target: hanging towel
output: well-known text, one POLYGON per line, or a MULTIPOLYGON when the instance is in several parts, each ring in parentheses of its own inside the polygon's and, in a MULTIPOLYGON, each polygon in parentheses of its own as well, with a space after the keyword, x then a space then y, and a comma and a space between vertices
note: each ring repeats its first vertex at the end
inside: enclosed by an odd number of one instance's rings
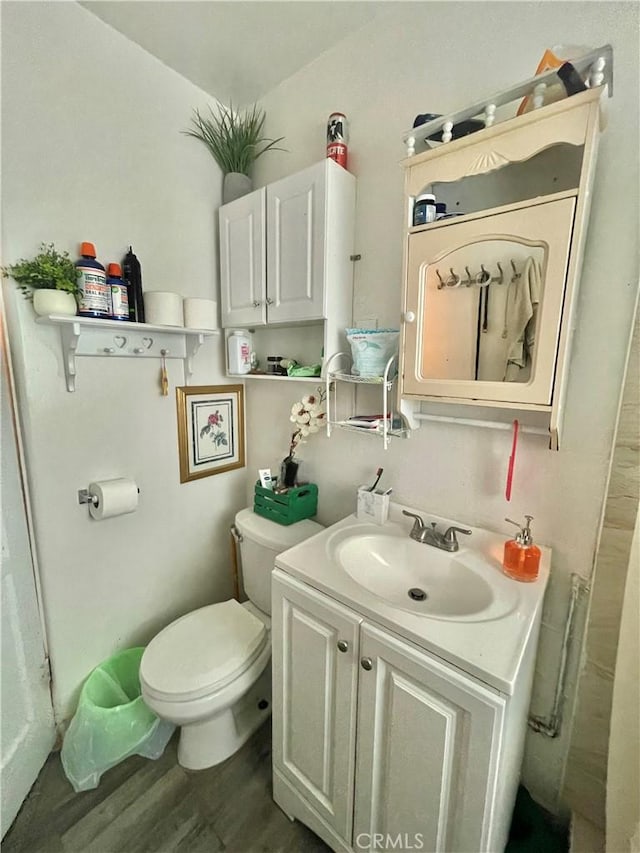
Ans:
POLYGON ((504 381, 524 381, 527 377, 522 373, 526 367, 530 368, 535 339, 536 321, 542 286, 541 268, 537 260, 532 257, 527 257, 521 277, 511 284, 507 293, 503 338, 509 339, 505 369, 504 381))

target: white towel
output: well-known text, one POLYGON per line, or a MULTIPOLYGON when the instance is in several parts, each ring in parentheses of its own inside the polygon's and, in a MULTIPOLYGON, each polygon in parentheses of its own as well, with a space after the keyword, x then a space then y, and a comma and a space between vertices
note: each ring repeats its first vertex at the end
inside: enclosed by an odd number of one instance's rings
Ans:
POLYGON ((510 285, 507 294, 503 338, 509 338, 504 381, 522 381, 526 379, 522 372, 526 367, 530 367, 535 342, 536 320, 542 286, 542 275, 539 263, 532 257, 528 257, 520 278, 510 285))

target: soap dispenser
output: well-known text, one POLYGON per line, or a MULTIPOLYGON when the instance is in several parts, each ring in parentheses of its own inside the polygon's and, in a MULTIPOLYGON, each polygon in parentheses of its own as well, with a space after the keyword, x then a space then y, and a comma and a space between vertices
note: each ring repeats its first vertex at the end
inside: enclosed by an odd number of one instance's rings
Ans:
POLYGON ((519 528, 519 532, 515 538, 506 542, 504 548, 503 567, 504 573, 516 581, 529 582, 535 581, 538 575, 541 551, 533 542, 530 527, 533 516, 525 515, 526 525, 524 526, 507 518, 505 520, 519 528))

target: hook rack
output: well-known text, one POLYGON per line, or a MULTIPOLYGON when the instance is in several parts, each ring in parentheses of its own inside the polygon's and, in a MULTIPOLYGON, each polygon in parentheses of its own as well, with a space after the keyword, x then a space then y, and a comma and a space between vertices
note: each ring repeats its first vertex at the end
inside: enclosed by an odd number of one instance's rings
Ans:
MULTIPOLYGON (((484 264, 480 264, 480 272, 474 275, 470 271, 468 266, 465 266, 466 279, 454 272, 453 268, 449 268, 449 274, 443 279, 439 269, 435 268, 439 281, 436 289, 455 288, 460 286, 467 287, 474 286, 485 287, 491 284, 504 284, 504 273, 501 263, 497 262, 498 275, 493 275, 485 268, 484 264)), ((514 272, 512 279, 519 278, 520 274, 516 272, 515 263, 511 261, 514 272)))

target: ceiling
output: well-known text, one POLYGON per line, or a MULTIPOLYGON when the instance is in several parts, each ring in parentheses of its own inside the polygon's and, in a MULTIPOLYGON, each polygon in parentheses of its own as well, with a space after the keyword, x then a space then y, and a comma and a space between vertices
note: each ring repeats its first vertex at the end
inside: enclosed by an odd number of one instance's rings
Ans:
POLYGON ((185 2, 125 0, 84 0, 81 5, 195 84, 223 102, 244 106, 255 101, 328 49, 387 9, 392 3, 372 0, 326 0, 322 2, 299 0, 259 2, 240 0, 189 0, 185 2))

